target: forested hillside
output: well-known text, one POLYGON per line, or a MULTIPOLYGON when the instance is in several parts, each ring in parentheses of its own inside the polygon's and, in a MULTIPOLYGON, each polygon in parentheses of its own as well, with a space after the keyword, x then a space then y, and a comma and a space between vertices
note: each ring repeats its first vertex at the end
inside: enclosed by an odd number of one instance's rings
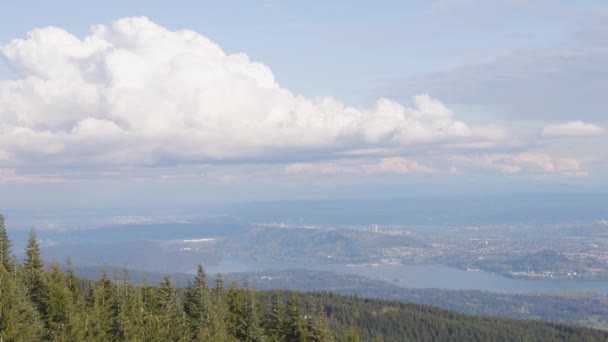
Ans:
POLYGON ((12 256, 11 245, 4 223, 4 218, 0 215, 0 341, 267 341, 271 342, 314 341, 519 341, 608 341, 608 333, 596 330, 530 321, 519 321, 469 316, 427 306, 357 298, 324 293, 262 292, 235 286, 225 287, 221 277, 217 278, 213 286, 209 285, 203 268, 199 267, 196 277, 188 287, 177 289, 170 277, 164 277, 158 286, 132 285, 127 272, 111 275, 104 273, 97 281, 83 280, 75 276, 69 260, 63 268, 57 262, 44 266, 35 234, 30 234, 24 260, 20 263, 12 256))

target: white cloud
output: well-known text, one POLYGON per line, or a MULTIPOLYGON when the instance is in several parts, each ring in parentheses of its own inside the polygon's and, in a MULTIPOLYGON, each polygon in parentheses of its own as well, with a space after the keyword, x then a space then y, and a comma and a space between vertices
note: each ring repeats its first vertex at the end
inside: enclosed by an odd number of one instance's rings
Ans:
POLYGON ((435 173, 436 170, 411 160, 401 157, 390 157, 372 161, 366 160, 341 160, 333 162, 299 163, 290 164, 285 167, 286 173, 299 174, 344 175, 362 175, 385 174, 396 174, 400 175, 414 173, 435 173))
POLYGON ((5 183, 14 184, 27 184, 50 183, 59 183, 64 182, 64 179, 56 177, 52 177, 35 175, 18 175, 15 169, 0 169, 0 184, 7 184, 5 183))
POLYGON ((28 165, 53 162, 71 166, 85 164, 148 165, 194 163, 210 163, 229 160, 244 161, 260 158, 268 161, 300 150, 321 154, 360 149, 378 149, 436 143, 483 143, 489 140, 505 139, 506 135, 499 126, 475 127, 455 119, 451 110, 428 95, 415 96, 411 108, 387 99, 379 99, 373 109, 350 107, 331 97, 308 98, 294 94, 278 85, 271 70, 261 63, 253 62, 244 54, 227 54, 217 45, 202 35, 188 30, 170 31, 144 18, 125 18, 106 26, 95 26, 89 36, 81 39, 59 28, 51 27, 34 30, 24 39, 16 39, 0 48, 0 53, 20 75, 18 79, 0 81, 0 151, 20 163, 28 165))
POLYGON ((586 123, 582 121, 573 121, 565 123, 548 125, 542 129, 541 133, 543 137, 585 137, 598 136, 604 134, 604 129, 594 124, 586 123))
POLYGON ((508 174, 516 174, 524 172, 538 176, 587 177, 588 173, 583 167, 580 160, 573 158, 559 158, 543 153, 524 152, 515 154, 497 153, 493 153, 475 156, 453 155, 450 159, 454 162, 462 164, 475 166, 488 169, 495 169, 508 174))

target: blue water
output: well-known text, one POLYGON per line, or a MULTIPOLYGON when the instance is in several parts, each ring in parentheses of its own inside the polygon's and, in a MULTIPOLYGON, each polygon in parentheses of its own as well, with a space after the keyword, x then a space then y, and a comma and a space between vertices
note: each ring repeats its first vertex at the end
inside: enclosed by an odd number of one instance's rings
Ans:
POLYGON ((512 293, 523 292, 590 292, 608 295, 608 281, 584 280, 560 280, 516 279, 508 278, 498 274, 483 272, 473 272, 442 266, 422 266, 400 265, 350 267, 342 264, 310 263, 302 263, 278 261, 259 261, 242 258, 226 258, 216 266, 206 266, 207 273, 255 272, 271 270, 288 270, 299 269, 315 271, 330 271, 370 277, 389 282, 396 285, 412 288, 436 288, 458 290, 477 290, 512 293))

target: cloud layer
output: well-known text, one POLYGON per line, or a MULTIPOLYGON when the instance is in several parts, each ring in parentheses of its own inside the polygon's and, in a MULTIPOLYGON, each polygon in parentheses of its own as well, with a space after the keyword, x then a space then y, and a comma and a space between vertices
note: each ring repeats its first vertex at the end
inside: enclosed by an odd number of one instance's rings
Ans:
MULTIPOLYGON (((295 94, 278 84, 273 73, 266 65, 252 61, 243 53, 227 54, 216 44, 199 33, 187 30, 171 31, 144 18, 125 18, 108 25, 94 26, 89 36, 81 38, 54 26, 30 31, 24 39, 16 39, 0 47, 0 55, 18 76, 11 80, 0 80, 0 183, 63 182, 67 173, 77 170, 74 174, 118 175, 151 167, 155 170, 175 168, 168 174, 176 178, 191 165, 195 169, 211 164, 241 164, 262 162, 289 175, 401 176, 415 174, 437 175, 460 174, 463 167, 488 169, 510 174, 525 173, 578 177, 588 175, 578 159, 541 152, 525 152, 526 146, 513 137, 505 127, 491 124, 472 124, 457 119, 450 108, 428 94, 415 95, 407 105, 384 98, 379 98, 371 108, 351 107, 329 96, 311 98, 295 94), (41 175, 47 168, 57 171, 41 175)), ((601 127, 581 121, 545 126, 542 137, 590 136, 604 133, 601 127)))
POLYGON ((366 160, 340 160, 333 162, 301 163, 296 163, 290 164, 285 167, 285 171, 292 174, 309 174, 332 175, 355 175, 392 174, 401 175, 415 173, 434 173, 437 171, 429 167, 402 157, 390 157, 372 161, 366 160))
POLYGON ((542 129, 542 137, 584 137, 599 136, 604 134, 604 130, 600 127, 594 124, 586 123, 582 121, 573 121, 565 123, 548 125, 542 129))
POLYGON ((253 62, 244 54, 227 54, 217 45, 202 35, 188 30, 171 31, 144 18, 127 18, 116 21, 109 26, 94 26, 90 35, 81 39, 59 28, 49 27, 30 32, 25 39, 16 39, 0 48, 0 53, 20 77, 14 80, 0 81, 0 154, 18 166, 43 159, 48 163, 89 165, 157 165, 282 159, 297 159, 294 153, 306 151, 318 155, 363 148, 386 147, 405 147, 425 144, 490 142, 504 139, 506 134, 500 127, 475 127, 455 119, 452 112, 440 102, 427 95, 414 96, 411 108, 387 99, 379 99, 373 108, 352 108, 331 97, 308 98, 294 94, 278 85, 271 70, 261 63, 253 62))
POLYGON ((467 156, 459 155, 451 156, 451 160, 456 163, 467 165, 471 165, 487 169, 495 169, 507 174, 516 174, 526 172, 533 175, 538 178, 543 178, 549 176, 574 177, 587 177, 589 172, 585 171, 579 160, 574 158, 556 158, 544 153, 522 152, 512 154, 498 153, 484 154, 476 156, 467 156))

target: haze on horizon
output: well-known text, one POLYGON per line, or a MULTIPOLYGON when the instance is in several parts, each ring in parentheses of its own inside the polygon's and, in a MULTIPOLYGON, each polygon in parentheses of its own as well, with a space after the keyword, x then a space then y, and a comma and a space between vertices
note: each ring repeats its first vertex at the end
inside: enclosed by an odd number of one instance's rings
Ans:
POLYGON ((0 166, 0 208, 18 210, 29 208, 82 208, 143 206, 177 208, 202 202, 295 199, 403 197, 416 195, 493 194, 520 192, 567 193, 608 192, 608 97, 604 94, 608 86, 608 6, 600 1, 557 2, 538 0, 459 0, 308 3, 306 7, 293 2, 268 1, 239 3, 176 1, 170 6, 134 0, 128 4, 112 0, 99 7, 85 8, 80 2, 64 0, 46 4, 30 0, 4 4, 0 19, 0 166))

